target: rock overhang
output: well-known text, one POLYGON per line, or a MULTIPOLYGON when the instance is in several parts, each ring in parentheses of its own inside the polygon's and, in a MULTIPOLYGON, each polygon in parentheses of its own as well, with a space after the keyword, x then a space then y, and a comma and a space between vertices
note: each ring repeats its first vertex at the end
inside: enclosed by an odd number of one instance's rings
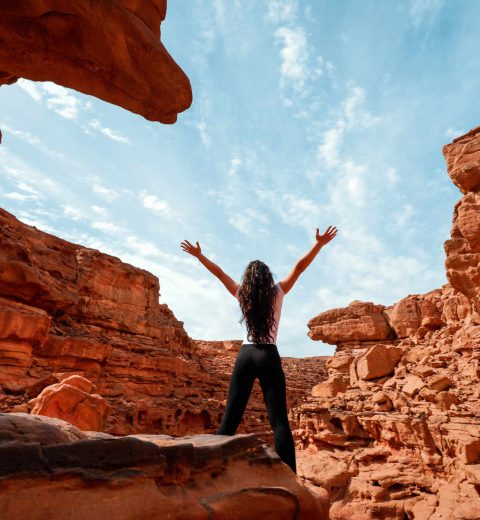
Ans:
POLYGON ((11 84, 22 78, 37 81, 50 81, 120 106, 149 120, 170 124, 175 122, 178 114, 188 108, 192 101, 191 85, 187 76, 170 55, 160 40, 160 25, 166 14, 166 0, 104 0, 100 2, 85 0, 19 0, 14 2, 0 0, 0 84, 11 84))

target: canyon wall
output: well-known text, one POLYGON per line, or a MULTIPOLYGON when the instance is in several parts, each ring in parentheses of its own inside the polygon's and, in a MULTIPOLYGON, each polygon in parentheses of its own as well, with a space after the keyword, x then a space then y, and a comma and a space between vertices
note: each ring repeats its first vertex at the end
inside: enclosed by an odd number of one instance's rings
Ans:
POLYGON ((422 520, 459 519, 478 520, 480 516, 480 277, 480 127, 456 139, 443 149, 450 177, 464 195, 455 206, 450 239, 445 242, 447 284, 425 294, 411 294, 389 307, 369 302, 353 301, 347 307, 327 310, 309 321, 309 336, 337 346, 335 354, 327 363, 329 377, 315 386, 306 402, 291 410, 297 444, 298 473, 313 485, 328 490, 331 503, 330 516, 331 520, 409 519, 422 520))
POLYGON ((178 114, 191 106, 192 94, 189 79, 172 58, 160 41, 160 25, 166 14, 166 0, 104 0, 100 2, 87 0, 0 0, 0 85, 13 83, 21 78, 37 81, 50 81, 99 98, 141 115, 150 120, 165 123, 175 123, 178 114))

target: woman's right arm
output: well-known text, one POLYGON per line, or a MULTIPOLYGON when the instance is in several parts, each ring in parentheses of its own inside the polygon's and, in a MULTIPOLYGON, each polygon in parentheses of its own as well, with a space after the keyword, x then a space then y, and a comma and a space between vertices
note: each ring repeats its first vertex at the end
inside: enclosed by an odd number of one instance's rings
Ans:
POLYGON ((304 272, 314 259, 322 247, 335 237, 338 229, 329 225, 326 232, 322 235, 319 234, 319 228, 316 229, 316 241, 310 251, 300 258, 292 270, 280 283, 281 286, 285 294, 290 291, 300 275, 304 272))

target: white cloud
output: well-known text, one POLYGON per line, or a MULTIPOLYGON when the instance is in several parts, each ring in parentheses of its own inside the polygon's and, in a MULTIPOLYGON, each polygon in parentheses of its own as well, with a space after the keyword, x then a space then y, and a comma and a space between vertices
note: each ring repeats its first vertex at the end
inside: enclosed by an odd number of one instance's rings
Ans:
POLYGON ((102 217, 107 217, 108 215, 108 210, 105 208, 100 206, 94 205, 91 206, 91 207, 93 211, 97 214, 102 217))
POLYGON ((399 180, 399 176, 398 176, 396 168, 392 167, 389 167, 386 172, 386 177, 389 185, 393 186, 397 184, 399 180))
POLYGON ((396 225, 401 228, 405 227, 411 220, 412 216, 416 214, 414 207, 410 204, 405 204, 400 212, 395 213, 394 217, 396 225))
POLYGON ((414 26, 418 26, 427 20, 430 24, 437 12, 441 10, 444 4, 444 0, 411 0, 409 14, 412 22, 414 26))
POLYGON ((362 108, 365 100, 365 91, 361 87, 353 86, 349 97, 344 101, 343 106, 346 123, 347 127, 352 129, 361 128, 368 128, 380 121, 380 117, 375 117, 367 111, 362 108))
POLYGON ((206 121, 198 121, 193 124, 198 129, 201 140, 205 147, 208 147, 211 143, 211 138, 207 131, 207 126, 205 122, 206 121))
POLYGON ((101 122, 97 119, 92 119, 88 124, 83 126, 83 128, 87 133, 91 133, 92 129, 97 131, 108 137, 110 139, 114 141, 126 144, 131 144, 130 140, 119 132, 111 129, 107 127, 102 126, 101 122))
POLYGON ((98 230, 107 234, 122 234, 126 231, 125 228, 118 226, 112 222, 104 221, 94 221, 90 223, 92 228, 98 230))
POLYGON ((293 22, 296 17, 298 5, 298 0, 269 0, 268 4, 268 8, 267 17, 270 21, 277 24, 282 23, 286 23, 293 22))
POLYGON ((37 190, 27 183, 23 181, 19 181, 21 182, 18 182, 17 187, 21 190, 35 195, 39 195, 41 194, 37 190))
MULTIPOLYGON (((65 155, 50 149, 36 136, 28 132, 16 129, 12 127, 4 122, 0 122, 0 126, 6 134, 11 134, 23 141, 35 147, 40 150, 44 153, 52 156, 57 158, 66 159, 65 155)), ((4 139, 8 136, 4 134, 4 139)))
POLYGON ((299 27, 289 28, 284 26, 277 29, 274 33, 276 40, 280 42, 282 46, 280 51, 281 61, 281 83, 284 85, 292 85, 295 90, 300 93, 304 92, 306 82, 308 78, 309 74, 307 65, 308 61, 308 54, 307 39, 304 30, 299 27))
POLYGON ((164 200, 159 199, 156 195, 149 194, 145 191, 141 191, 138 197, 144 207, 152 212, 157 215, 171 220, 175 220, 177 218, 175 213, 168 202, 164 200))
POLYGON ((6 147, 0 146, 0 178, 6 178, 19 189, 23 191, 28 191, 33 194, 32 189, 36 191, 37 197, 51 196, 61 193, 61 188, 55 182, 48 178, 48 174, 31 166, 14 154, 6 147), (32 185, 36 186, 33 189, 32 185))
POLYGON ((105 187, 99 184, 94 184, 93 187, 93 191, 98 195, 107 201, 111 202, 112 201, 116 199, 120 196, 119 193, 112 189, 108 188, 105 187))
POLYGON ((317 157, 324 166, 329 169, 340 167, 345 160, 341 155, 341 150, 343 142, 347 133, 363 129, 369 128, 380 122, 381 118, 372 115, 371 113, 364 109, 365 93, 364 89, 353 85, 350 89, 349 95, 342 103, 336 119, 330 127, 323 132, 321 141, 318 146, 317 157))
POLYGON ((36 101, 45 103, 46 107, 54 111, 63 117, 70 119, 77 119, 79 113, 81 109, 87 109, 91 107, 90 102, 84 103, 73 94, 73 91, 51 82, 36 83, 23 79, 18 79, 18 85, 36 101))
POLYGON ((71 218, 73 220, 78 221, 85 218, 82 212, 78 209, 70 205, 62 205, 63 211, 66 216, 71 218))
POLYGON ((238 170, 242 164, 242 160, 241 159, 238 155, 234 155, 230 161, 230 165, 227 172, 227 175, 231 177, 235 177, 238 171, 238 170))
POLYGON ((323 160, 327 168, 335 168, 340 162, 339 150, 343 140, 344 126, 343 121, 339 121, 336 127, 331 128, 325 131, 323 135, 323 140, 318 149, 318 157, 323 160))
POLYGON ((38 196, 33 194, 28 194, 16 192, 9 192, 4 194, 4 197, 21 202, 29 201, 38 199, 38 196))
POLYGON ((40 101, 42 98, 42 92, 40 87, 34 82, 21 78, 17 81, 17 85, 21 88, 28 94, 36 101, 40 101))
POLYGON ((257 233, 267 233, 267 230, 262 226, 270 223, 270 220, 265 214, 252 208, 245 208, 238 212, 232 214, 229 219, 229 223, 239 231, 248 236, 257 233))

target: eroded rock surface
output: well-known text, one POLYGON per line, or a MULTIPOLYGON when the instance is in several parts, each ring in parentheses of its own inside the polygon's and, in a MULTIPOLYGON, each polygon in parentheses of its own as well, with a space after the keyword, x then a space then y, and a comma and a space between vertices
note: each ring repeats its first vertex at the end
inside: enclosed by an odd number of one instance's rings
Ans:
POLYGON ((59 518, 102 520, 106 518, 137 519, 205 520, 212 519, 232 520, 257 519, 328 520, 328 501, 309 491, 268 445, 264 444, 254 435, 219 436, 208 434, 177 438, 166 435, 134 435, 116 437, 103 433, 82 431, 62 420, 20 413, 0 414, 0 516, 12 520, 59 518))
POLYGON ((61 239, 24 224, 4 210, 0 211, 0 385, 3 391, 0 395, 0 411, 32 411, 34 398, 47 386, 61 383, 67 376, 80 375, 95 384, 95 392, 107 401, 112 411, 104 425, 104 431, 117 435, 142 432, 178 434, 203 432, 216 418, 211 418, 200 402, 209 398, 206 387, 218 385, 217 381, 204 372, 195 355, 195 345, 167 306, 159 303, 159 280, 152 274, 122 262, 117 258, 61 239))
POLYGON ((310 337, 337 344, 335 356, 327 362, 329 378, 315 387, 307 402, 290 411, 291 421, 296 424, 297 460, 298 473, 313 485, 328 490, 331 502, 330 515, 331 520, 413 519, 418 520, 478 520, 480 516, 480 325, 479 305, 480 285, 479 271, 480 211, 479 197, 480 181, 480 129, 475 129, 444 148, 449 174, 465 195, 455 206, 451 239, 445 242, 447 276, 449 283, 425 294, 409 295, 390 307, 385 307, 368 302, 352 302, 348 307, 324 312, 310 321, 310 337))
POLYGON ((29 402, 30 413, 65 420, 83 430, 103 431, 106 419, 109 415, 110 409, 105 399, 99 395, 92 392, 93 386, 92 382, 85 378, 77 375, 65 377, 61 382, 45 387, 40 394, 29 402))
POLYGON ((100 1, 80 0, 24 0, 18 1, 0 0, 0 84, 10 84, 21 78, 37 81, 50 81, 92 95, 143 116, 149 120, 165 123, 175 123, 178 114, 190 106, 192 99, 190 82, 185 74, 175 62, 160 41, 160 24, 166 16, 166 0, 104 0, 100 1))

